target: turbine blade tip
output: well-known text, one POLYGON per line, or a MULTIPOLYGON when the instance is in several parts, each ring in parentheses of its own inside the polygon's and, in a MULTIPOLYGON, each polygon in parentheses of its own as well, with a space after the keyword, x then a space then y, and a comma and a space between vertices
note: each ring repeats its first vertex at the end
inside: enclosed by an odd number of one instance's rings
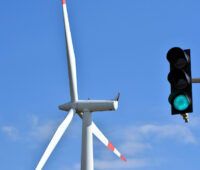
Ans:
POLYGON ((120 158, 126 162, 128 161, 121 155, 120 154, 120 158))
POLYGON ((64 0, 62 0, 62 4, 66 4, 66 1, 64 0))

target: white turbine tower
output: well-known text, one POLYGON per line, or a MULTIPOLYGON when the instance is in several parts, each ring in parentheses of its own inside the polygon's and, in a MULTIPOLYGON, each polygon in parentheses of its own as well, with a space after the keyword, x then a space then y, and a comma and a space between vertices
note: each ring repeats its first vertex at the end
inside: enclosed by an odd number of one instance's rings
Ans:
POLYGON ((60 110, 69 111, 69 112, 65 119, 58 128, 41 158, 35 170, 41 170, 54 149, 64 133, 71 121, 76 112, 82 119, 82 141, 81 164, 81 170, 94 170, 93 159, 93 138, 92 133, 105 145, 111 150, 119 157, 125 161, 126 160, 120 153, 108 140, 92 121, 92 112, 99 111, 117 110, 118 106, 119 93, 115 100, 78 100, 77 84, 76 71, 76 67, 75 56, 71 36, 66 5, 65 0, 62 0, 64 19, 66 39, 67 53, 68 66, 69 80, 70 88, 71 102, 64 104, 60 105, 59 108, 60 110))

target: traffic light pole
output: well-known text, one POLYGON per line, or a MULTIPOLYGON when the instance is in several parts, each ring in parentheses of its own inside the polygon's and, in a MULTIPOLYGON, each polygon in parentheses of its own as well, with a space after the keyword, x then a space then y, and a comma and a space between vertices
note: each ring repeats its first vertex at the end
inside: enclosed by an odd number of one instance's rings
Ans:
MULTIPOLYGON (((187 124, 189 121, 189 117, 188 113, 183 113, 185 114, 181 114, 181 115, 187 124)), ((193 78, 192 81, 192 83, 200 83, 200 78, 193 78)))

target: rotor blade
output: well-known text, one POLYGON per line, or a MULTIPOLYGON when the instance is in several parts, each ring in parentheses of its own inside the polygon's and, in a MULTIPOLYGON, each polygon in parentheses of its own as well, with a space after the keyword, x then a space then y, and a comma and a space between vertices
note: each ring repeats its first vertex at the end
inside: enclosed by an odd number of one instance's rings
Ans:
POLYGON ((76 64, 74 51, 73 46, 71 35, 69 23, 67 9, 66 5, 66 1, 64 0, 62 0, 63 10, 64 19, 65 31, 66 41, 67 51, 68 69, 69 79, 70 89, 71 101, 77 101, 78 99, 77 83, 76 68, 76 64))
POLYGON ((95 136, 106 146, 112 151, 119 157, 126 162, 127 161, 121 154, 108 140, 98 128, 95 124, 96 123, 92 122, 92 130, 95 136))
POLYGON ((61 124, 56 131, 47 148, 46 149, 35 170, 41 170, 45 164, 47 160, 56 146, 62 136, 70 123, 75 113, 75 110, 73 109, 71 109, 65 119, 61 124))

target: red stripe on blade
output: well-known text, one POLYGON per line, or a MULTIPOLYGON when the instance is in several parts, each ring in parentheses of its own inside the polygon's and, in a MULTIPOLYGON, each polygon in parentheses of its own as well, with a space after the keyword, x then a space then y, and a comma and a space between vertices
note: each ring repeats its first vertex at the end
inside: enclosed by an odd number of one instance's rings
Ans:
POLYGON ((127 160, 121 155, 120 154, 120 158, 124 160, 126 163, 127 160))
POLYGON ((107 146, 110 150, 114 151, 114 147, 108 140, 108 145, 107 146))
POLYGON ((62 0, 62 4, 66 4, 66 1, 64 0, 62 0))

